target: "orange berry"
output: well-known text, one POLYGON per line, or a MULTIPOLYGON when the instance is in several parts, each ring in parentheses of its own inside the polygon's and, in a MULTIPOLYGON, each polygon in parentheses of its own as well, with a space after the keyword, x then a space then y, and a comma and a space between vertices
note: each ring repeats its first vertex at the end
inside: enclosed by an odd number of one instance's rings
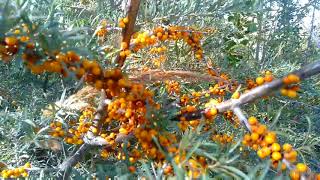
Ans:
POLYGON ((26 42, 30 40, 31 39, 27 36, 24 36, 20 37, 20 39, 21 42, 26 42))
POLYGON ((23 172, 21 175, 23 176, 21 177, 27 177, 28 175, 28 173, 27 172, 23 172))
POLYGON ((257 149, 258 151, 259 145, 257 144, 253 144, 252 147, 252 149, 256 151, 257 149))
POLYGON ((172 173, 173 169, 172 166, 168 165, 164 168, 164 174, 167 174, 165 175, 172 173))
POLYGON ((119 27, 121 28, 125 28, 126 26, 124 22, 122 21, 119 22, 119 27))
POLYGON ((264 140, 267 144, 271 144, 275 142, 276 138, 275 140, 275 137, 272 135, 269 134, 265 136, 264 140))
POLYGON ((84 68, 79 68, 78 70, 77 68, 76 74, 78 78, 80 78, 86 73, 84 68))
POLYGON ((7 45, 10 46, 18 45, 18 39, 15 37, 5 37, 5 39, 4 40, 7 45))
POLYGON ((265 125, 260 125, 257 130, 256 132, 260 135, 264 134, 267 130, 267 126, 265 125))
POLYGON ((273 76, 271 75, 267 75, 264 77, 264 81, 267 82, 271 82, 273 80, 273 76))
POLYGON ((135 166, 129 166, 128 169, 131 173, 134 173, 136 170, 135 166))
POLYGON ((125 42, 121 42, 121 49, 123 50, 128 48, 128 44, 125 42))
POLYGON ((90 69, 92 66, 92 62, 86 59, 85 59, 82 61, 82 65, 85 70, 90 69))
POLYGON ((268 75, 272 75, 272 72, 268 70, 264 72, 266 73, 264 74, 268 75))
POLYGON ((292 180, 299 180, 300 178, 300 173, 296 170, 291 170, 290 172, 290 176, 292 180))
POLYGON ((219 111, 215 108, 211 108, 210 111, 209 111, 211 116, 213 116, 217 114, 218 112, 219 111))
POLYGON ((77 53, 76 55, 76 52, 72 51, 68 51, 66 54, 67 58, 71 61, 73 62, 77 62, 80 61, 80 57, 77 53))
POLYGON ((95 83, 95 87, 98 89, 102 89, 103 87, 103 82, 100 80, 96 80, 95 83))
POLYGON ((246 141, 250 141, 251 140, 251 136, 249 134, 245 134, 244 139, 246 141))
POLYGON ((295 162, 298 154, 297 153, 297 152, 293 150, 289 152, 284 154, 284 158, 290 161, 291 162, 295 162))
POLYGON ((271 152, 269 148, 265 147, 261 148, 263 149, 259 149, 257 153, 260 158, 263 159, 268 156, 269 156, 271 152))
POLYGON ((124 51, 125 55, 128 56, 131 54, 131 51, 127 49, 127 50, 124 51))
POLYGON ((31 168, 31 165, 28 161, 24 166, 24 168, 31 168))
POLYGON ((95 67, 92 69, 92 74, 96 76, 99 76, 101 74, 101 70, 99 66, 95 67))
POLYGON ((285 76, 282 80, 283 83, 287 85, 291 83, 290 79, 286 76, 286 78, 285 76))
POLYGON ((300 81, 300 77, 294 74, 290 74, 287 76, 291 84, 292 83, 298 83, 300 81))
POLYGON ((161 32, 157 32, 157 37, 160 38, 161 38, 163 34, 161 32))

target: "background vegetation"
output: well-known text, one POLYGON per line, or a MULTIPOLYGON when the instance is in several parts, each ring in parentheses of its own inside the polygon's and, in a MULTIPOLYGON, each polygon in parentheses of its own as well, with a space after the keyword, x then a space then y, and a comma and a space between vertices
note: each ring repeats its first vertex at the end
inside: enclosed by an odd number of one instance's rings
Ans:
MULTIPOLYGON (((320 2, 316 0, 310 0, 303 4, 293 0, 241 0, 237 1, 225 0, 178 0, 172 1, 142 0, 138 14, 136 31, 151 30, 158 26, 174 25, 191 27, 203 33, 202 45, 205 58, 214 68, 226 73, 243 85, 248 78, 255 78, 265 70, 271 70, 276 77, 280 77, 291 71, 320 58, 319 39, 320 27, 313 14, 319 12, 320 2), (305 24, 305 17, 311 19, 310 24, 305 24)), ((62 143, 63 150, 55 151, 42 141, 52 138, 48 135, 37 135, 38 130, 47 127, 54 118, 79 117, 79 110, 55 109, 53 104, 77 92, 84 84, 73 78, 62 78, 55 74, 33 75, 20 61, 0 62, 0 169, 3 162, 10 167, 16 167, 30 161, 34 169, 30 173, 29 179, 54 178, 57 173, 54 169, 78 147, 62 143), (48 115, 44 115, 45 108, 53 112, 48 115)), ((105 37, 98 37, 93 34, 105 19, 109 27, 116 27, 120 18, 125 16, 126 1, 112 0, 108 1, 98 0, 34 0, 24 1, 0 1, 0 36, 24 22, 37 25, 32 34, 44 50, 53 51, 57 49, 72 50, 83 56, 87 56, 98 61, 106 68, 115 67, 114 60, 119 51, 121 39, 121 32, 115 28, 111 29, 105 37)), ((287 142, 293 145, 299 154, 299 160, 306 163, 313 172, 320 172, 320 119, 320 86, 319 75, 302 82, 298 98, 292 99, 282 96, 274 96, 268 99, 263 99, 245 107, 247 114, 256 116, 279 135, 280 142, 287 142)), ((222 118, 216 119, 215 129, 220 133, 234 135, 235 144, 224 146, 217 142, 213 142, 208 134, 198 134, 192 131, 180 132, 183 136, 182 143, 186 146, 200 142, 212 147, 211 156, 221 162, 227 162, 230 169, 209 173, 205 178, 214 177, 229 178, 242 176, 242 172, 252 178, 259 175, 263 178, 289 178, 285 175, 281 176, 274 170, 270 169, 264 174, 263 170, 270 166, 267 161, 262 161, 257 157, 256 152, 246 148, 235 147, 236 142, 242 142, 244 128, 236 128, 222 118)), ((185 43, 179 42, 165 42, 160 45, 167 47, 166 60, 159 65, 153 60, 157 57, 146 49, 132 55, 128 58, 123 70, 130 75, 135 76, 143 69, 151 69, 195 71, 205 73, 206 63, 198 61, 185 43)), ((73 179, 109 176, 133 177, 137 178, 152 176, 151 161, 142 162, 133 176, 126 167, 128 162, 114 159, 101 160, 93 154, 77 165, 72 171, 73 179)), ((164 83, 147 85, 155 91, 156 99, 163 104, 174 102, 176 98, 164 92, 165 87, 164 83)), ((213 82, 202 81, 195 83, 181 82, 181 93, 186 94, 208 88, 213 82)), ((170 121, 164 120, 166 128, 177 131, 170 121)), ((21 59, 21 55, 17 55, 14 59, 21 59)), ((167 113, 174 113, 175 109, 167 113)))

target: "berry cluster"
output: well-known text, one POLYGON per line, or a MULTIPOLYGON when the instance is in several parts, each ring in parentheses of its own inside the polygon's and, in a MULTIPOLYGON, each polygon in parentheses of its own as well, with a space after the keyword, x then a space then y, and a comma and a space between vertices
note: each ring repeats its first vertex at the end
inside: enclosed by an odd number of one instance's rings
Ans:
POLYGON ((50 123, 50 126, 51 130, 50 135, 54 137, 63 137, 65 134, 65 132, 62 127, 62 123, 58 121, 53 121, 55 122, 50 123))
POLYGON ((167 81, 169 80, 165 81, 167 92, 170 94, 168 95, 175 94, 179 94, 180 92, 180 86, 179 82, 175 81, 171 80, 173 81, 167 81))
POLYGON ((119 24, 118 24, 120 28, 125 28, 129 21, 129 18, 127 17, 123 18, 120 18, 119 20, 119 24))
MULTIPOLYGON (((272 161, 272 167, 277 168, 281 163, 281 169, 283 170, 287 169, 288 163, 294 163, 297 161, 297 157, 298 153, 293 149, 292 145, 286 143, 281 146, 277 141, 277 137, 275 132, 269 131, 266 125, 263 125, 258 122, 257 118, 253 117, 248 118, 248 123, 250 124, 252 132, 245 135, 242 142, 244 146, 248 146, 257 151, 258 156, 262 159, 265 159, 266 157, 270 157, 272 161)), ((308 167, 302 163, 297 163, 295 168, 291 169, 290 174, 291 179, 298 179, 308 171, 308 167)))
POLYGON ((282 80, 285 85, 280 91, 283 96, 286 96, 292 98, 296 98, 298 96, 297 91, 301 90, 300 89, 300 85, 295 84, 300 82, 300 77, 294 74, 289 74, 289 75, 283 78, 282 80))
POLYGON ((9 178, 13 178, 26 177, 30 174, 28 174, 28 170, 27 169, 31 168, 31 166, 29 162, 28 161, 25 165, 17 168, 12 169, 8 169, 2 170, 0 174, 1 174, 2 178, 6 179, 9 178))
MULTIPOLYGON (((78 124, 77 126, 73 126, 69 129, 64 141, 69 144, 75 144, 80 145, 78 144, 83 144, 83 137, 85 133, 87 133, 92 125, 93 116, 94 112, 94 109, 90 108, 88 108, 84 110, 78 120, 78 124)), ((93 128, 93 133, 97 129, 93 128)))
POLYGON ((222 144, 232 143, 233 141, 233 135, 223 134, 215 134, 212 136, 212 140, 218 142, 222 144))

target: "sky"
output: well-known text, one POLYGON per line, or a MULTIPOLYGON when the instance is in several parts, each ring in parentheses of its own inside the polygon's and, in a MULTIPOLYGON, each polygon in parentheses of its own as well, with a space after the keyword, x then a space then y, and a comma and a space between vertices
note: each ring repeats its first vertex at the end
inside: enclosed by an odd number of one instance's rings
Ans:
MULTIPOLYGON (((305 28, 305 30, 310 30, 311 25, 312 17, 313 10, 311 10, 309 14, 305 19, 304 17, 303 24, 303 28, 305 28)), ((319 29, 320 21, 320 12, 319 10, 315 10, 315 22, 314 20, 315 24, 313 25, 316 25, 319 29)), ((296 0, 302 5, 303 5, 307 3, 308 3, 309 0, 296 0)))

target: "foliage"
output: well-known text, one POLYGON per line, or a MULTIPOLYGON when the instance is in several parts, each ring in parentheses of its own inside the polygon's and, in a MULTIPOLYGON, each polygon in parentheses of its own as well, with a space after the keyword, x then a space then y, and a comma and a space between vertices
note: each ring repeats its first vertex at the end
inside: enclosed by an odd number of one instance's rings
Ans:
POLYGON ((243 179, 298 178, 302 177, 319 178, 315 173, 320 171, 319 122, 319 75, 300 82, 301 77, 288 73, 319 58, 319 47, 312 34, 320 33, 313 21, 310 32, 302 28, 301 22, 312 10, 319 9, 319 3, 315 0, 302 5, 292 0, 242 0, 238 1, 224 0, 187 0, 163 1, 145 0, 141 2, 131 43, 121 42, 122 30, 128 28, 128 21, 134 20, 126 12, 127 2, 118 0, 103 1, 99 0, 56 0, 8 1, 0 1, 0 80, 0 169, 2 178, 28 177, 34 179, 61 178, 66 171, 74 179, 96 178, 101 179, 108 177, 160 179, 164 178, 243 179), (241 118, 232 110, 221 112, 215 107, 229 99, 237 100, 246 92, 282 78, 283 85, 280 91, 241 108, 249 118, 249 133, 241 118), (130 80, 153 69, 183 71, 185 76, 187 71, 198 71, 213 79, 194 83, 179 79, 177 75, 169 79, 149 83, 130 80), (82 148, 87 148, 81 159, 77 159, 70 172, 63 166, 82 148), (85 108, 73 108, 74 100, 88 103, 85 108), (84 94, 79 94, 80 89, 89 86, 94 86, 84 94), (126 59, 124 66, 118 67, 118 57, 126 59), (288 160, 296 166, 284 165, 288 160), (256 134, 261 141, 253 140, 256 134), (105 103, 104 95, 109 102, 101 107, 105 103), (265 128, 260 134, 258 128, 265 128))

